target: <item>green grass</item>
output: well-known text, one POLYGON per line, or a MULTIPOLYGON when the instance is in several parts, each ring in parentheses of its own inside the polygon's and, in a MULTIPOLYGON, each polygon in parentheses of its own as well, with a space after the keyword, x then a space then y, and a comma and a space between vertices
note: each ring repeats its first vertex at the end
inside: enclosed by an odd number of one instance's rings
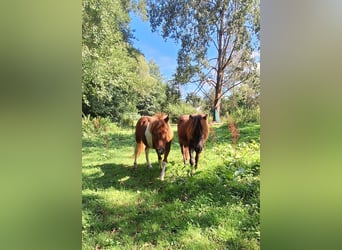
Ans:
POLYGON ((83 132, 82 143, 82 206, 82 249, 151 249, 260 249, 259 201, 260 163, 260 125, 248 124, 240 128, 240 138, 237 146, 232 146, 227 124, 213 126, 214 135, 210 136, 205 149, 200 158, 198 169, 193 177, 189 176, 190 165, 183 166, 179 145, 177 139, 176 126, 172 126, 175 132, 164 182, 159 180, 160 172, 155 151, 150 151, 150 160, 153 166, 152 170, 147 170, 144 153, 138 159, 138 170, 132 170, 134 138, 132 129, 122 129, 110 123, 107 133, 83 132), (110 141, 107 149, 104 138, 105 134, 110 141))

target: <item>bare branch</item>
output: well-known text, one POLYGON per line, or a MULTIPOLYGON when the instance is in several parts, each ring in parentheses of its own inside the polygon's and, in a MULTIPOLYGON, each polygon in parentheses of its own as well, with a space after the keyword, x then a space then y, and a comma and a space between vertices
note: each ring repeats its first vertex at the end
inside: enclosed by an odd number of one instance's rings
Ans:
POLYGON ((235 39, 233 44, 233 48, 231 49, 230 54, 228 58, 224 64, 223 67, 223 71, 225 69, 231 60, 233 52, 235 51, 236 39, 235 39))
POLYGON ((239 81, 239 82, 234 84, 226 89, 222 94, 221 96, 224 96, 228 91, 237 86, 245 82, 246 81, 239 81))
POLYGON ((209 100, 210 101, 212 102, 213 101, 211 97, 201 88, 200 90, 209 100))
POLYGON ((218 46, 214 39, 212 39, 212 41, 216 49, 217 50, 218 50, 218 46))
POLYGON ((196 95, 201 88, 202 88, 204 83, 202 82, 200 83, 199 84, 195 90, 192 92, 196 95))
POLYGON ((212 79, 207 79, 205 82, 209 84, 214 87, 216 86, 216 81, 212 79))

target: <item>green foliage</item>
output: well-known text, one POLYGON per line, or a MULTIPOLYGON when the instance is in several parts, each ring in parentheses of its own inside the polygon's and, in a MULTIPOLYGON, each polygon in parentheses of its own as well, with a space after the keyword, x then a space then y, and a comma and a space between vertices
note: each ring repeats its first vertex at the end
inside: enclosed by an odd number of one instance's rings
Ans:
POLYGON ((110 117, 114 117, 113 110, 113 106, 118 99, 125 99, 132 94, 130 85, 134 84, 136 80, 134 75, 135 65, 135 60, 130 54, 137 55, 137 52, 131 49, 128 40, 130 36, 128 10, 123 1, 117 0, 111 1, 107 0, 103 1, 95 0, 84 0, 82 3, 82 91, 82 106, 84 113, 94 116, 110 117))
POLYGON ((201 86, 207 84, 215 90, 215 95, 211 102, 212 108, 214 115, 214 120, 218 122, 221 105, 221 99, 224 92, 228 91, 235 85, 244 83, 252 77, 256 67, 255 62, 252 56, 252 52, 259 49, 259 42, 258 35, 260 28, 260 16, 259 7, 260 1, 256 0, 238 1, 240 0, 228 1, 224 0, 208 1, 185 1, 173 0, 169 1, 155 0, 147 1, 149 17, 152 28, 155 32, 159 27, 164 38, 169 38, 173 39, 181 44, 177 60, 178 65, 175 79, 179 84, 197 83, 201 86), (253 34, 256 39, 252 42, 253 34), (211 52, 207 53, 209 48, 211 48, 211 52))
POLYGON ((158 162, 156 154, 150 153, 150 159, 153 166, 151 171, 146 170, 144 157, 138 158, 138 167, 136 171, 132 170, 133 160, 131 156, 133 152, 134 134, 130 129, 124 129, 114 125, 109 127, 108 135, 111 147, 106 148, 99 137, 82 137, 82 249, 92 249, 96 246, 101 249, 260 249, 260 134, 260 125, 254 124, 240 128, 241 136, 238 144, 233 148, 229 143, 230 139, 227 124, 213 127, 216 137, 215 141, 209 139, 206 148, 201 156, 198 172, 192 177, 188 176, 189 165, 183 166, 179 145, 176 137, 172 145, 167 168, 165 182, 160 182, 158 162))
POLYGON ((257 76, 253 81, 249 82, 249 84, 242 85, 234 89, 232 94, 227 98, 222 99, 222 107, 221 112, 228 116, 232 116, 235 122, 239 125, 246 123, 257 122, 255 123, 260 123, 260 108, 259 104, 260 92, 260 80, 257 76))
POLYGON ((109 125, 110 127, 111 122, 109 118, 105 118, 99 117, 91 118, 90 115, 85 116, 85 114, 82 118, 82 132, 83 136, 90 136, 97 135, 95 134, 102 135, 104 132, 108 131, 109 125))
POLYGON ((181 115, 188 114, 192 114, 196 112, 196 109, 192 106, 188 104, 184 103, 174 104, 170 103, 166 106, 165 111, 168 115, 169 114, 170 117, 172 122, 175 123, 176 123, 178 119, 181 115))
POLYGON ((189 93, 188 93, 186 97, 186 103, 188 103, 194 107, 198 107, 203 106, 203 102, 202 98, 198 96, 193 92, 189 93))
POLYGON ((84 114, 89 114, 93 117, 108 117, 113 121, 120 123, 124 123, 125 117, 125 113, 146 115, 160 111, 165 102, 166 96, 166 86, 164 83, 158 67, 154 61, 147 62, 142 54, 131 46, 130 41, 132 35, 129 26, 130 19, 129 14, 130 11, 139 12, 144 16, 144 1, 127 1, 113 0, 115 1, 84 0, 82 3, 83 10, 82 29, 82 109, 84 114))
POLYGON ((145 63, 147 69, 144 70, 145 74, 143 91, 140 92, 138 96, 139 96, 136 106, 140 115, 153 115, 156 113, 161 112, 165 105, 166 99, 166 92, 167 86, 163 82, 161 73, 158 66, 155 62, 151 60, 148 64, 145 63))
POLYGON ((238 126, 248 123, 256 123, 254 122, 260 123, 260 108, 258 107, 256 107, 252 109, 242 108, 236 108, 231 111, 227 116, 232 116, 235 122, 238 126))
POLYGON ((140 117, 140 115, 136 113, 125 112, 122 117, 122 118, 118 124, 121 126, 126 127, 131 127, 133 129, 135 126, 137 121, 140 117))
POLYGON ((178 104, 182 101, 180 101, 181 95, 179 83, 178 83, 175 81, 170 81, 167 86, 166 89, 166 94, 167 102, 170 103, 174 104, 178 104))

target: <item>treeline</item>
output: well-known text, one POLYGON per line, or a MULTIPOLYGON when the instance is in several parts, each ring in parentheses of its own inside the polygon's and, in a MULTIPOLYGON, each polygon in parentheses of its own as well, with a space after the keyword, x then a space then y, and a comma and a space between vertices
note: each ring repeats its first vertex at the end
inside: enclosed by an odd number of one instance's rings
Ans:
POLYGON ((149 115, 159 111, 169 112, 191 112, 193 111, 190 105, 186 105, 180 101, 181 95, 175 84, 167 84, 163 79, 158 66, 154 61, 147 62, 143 54, 132 46, 133 34, 129 27, 130 19, 129 13, 133 11, 142 13, 144 8, 130 1, 114 0, 83 0, 82 5, 83 10, 82 29, 82 110, 84 115, 89 115, 93 117, 107 117, 116 122, 123 122, 126 120, 138 115, 149 115))
MULTIPOLYGON (((162 78, 158 65, 153 61, 147 61, 142 53, 132 46, 133 33, 130 29, 130 13, 134 12, 146 19, 146 7, 143 1, 117 0, 82 0, 82 111, 84 116, 109 118, 111 121, 125 125, 136 119, 141 115, 151 115, 157 112, 167 112, 174 122, 180 114, 200 111, 210 114, 212 105, 210 96, 215 93, 210 93, 201 97, 196 93, 189 93, 186 100, 182 100, 178 82, 169 82, 162 78)), ((258 110, 258 86, 246 86, 237 88, 235 92, 231 94, 229 98, 223 99, 221 113, 223 115, 241 112, 241 110, 258 110)), ((256 114, 250 120, 259 119, 256 114)))

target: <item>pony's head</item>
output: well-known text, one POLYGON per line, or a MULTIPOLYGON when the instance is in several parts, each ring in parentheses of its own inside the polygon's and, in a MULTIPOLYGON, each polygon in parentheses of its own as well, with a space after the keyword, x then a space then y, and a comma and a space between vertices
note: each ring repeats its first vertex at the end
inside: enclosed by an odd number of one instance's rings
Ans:
POLYGON ((160 155, 164 154, 164 153, 166 149, 166 144, 170 142, 173 138, 173 132, 168 122, 169 120, 169 116, 165 114, 159 114, 154 117, 157 119, 154 119, 150 126, 150 131, 152 135, 152 142, 154 147, 160 155))
POLYGON ((200 153, 201 152, 208 137, 209 130, 207 118, 207 115, 190 115, 189 118, 190 126, 188 126, 187 135, 188 133, 188 138, 190 138, 190 143, 194 149, 196 153, 200 153))

